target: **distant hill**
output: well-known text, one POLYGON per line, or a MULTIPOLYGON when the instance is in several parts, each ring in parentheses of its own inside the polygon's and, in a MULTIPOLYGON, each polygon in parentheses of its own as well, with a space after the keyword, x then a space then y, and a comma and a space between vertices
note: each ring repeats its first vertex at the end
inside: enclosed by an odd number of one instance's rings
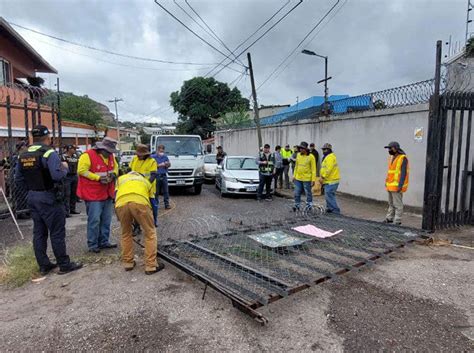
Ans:
MULTIPOLYGON (((92 99, 86 95, 82 96, 78 96, 71 92, 60 92, 61 102, 61 111, 63 119, 77 121, 96 126, 106 126, 113 122, 114 122, 115 116, 110 111, 107 106, 92 99)), ((56 103, 56 92, 48 90, 49 94, 43 97, 43 103, 48 104, 56 103)))

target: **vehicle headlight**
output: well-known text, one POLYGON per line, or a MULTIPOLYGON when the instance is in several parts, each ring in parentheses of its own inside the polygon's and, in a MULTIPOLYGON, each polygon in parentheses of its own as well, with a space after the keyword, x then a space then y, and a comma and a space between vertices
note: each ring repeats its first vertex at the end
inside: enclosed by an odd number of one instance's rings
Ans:
POLYGON ((195 176, 200 177, 202 177, 204 174, 204 168, 202 167, 198 168, 197 168, 195 172, 195 176))
POLYGON ((237 179, 236 178, 228 177, 224 177, 225 181, 230 182, 236 183, 237 181, 237 179))

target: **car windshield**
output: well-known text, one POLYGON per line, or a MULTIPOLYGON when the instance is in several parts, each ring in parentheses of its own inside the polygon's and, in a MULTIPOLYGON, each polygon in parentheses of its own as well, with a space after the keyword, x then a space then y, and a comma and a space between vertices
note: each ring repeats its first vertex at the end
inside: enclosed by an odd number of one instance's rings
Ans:
POLYGON ((211 164, 217 164, 216 157, 216 155, 206 155, 204 158, 204 163, 211 164))
POLYGON ((179 137, 175 136, 168 136, 166 137, 158 137, 156 142, 157 146, 162 144, 165 146, 165 150, 166 154, 171 155, 177 156, 182 155, 194 155, 194 156, 202 154, 202 147, 201 140, 197 137, 187 137, 183 136, 179 137))
POLYGON ((231 158, 227 158, 226 165, 226 169, 231 170, 258 170, 258 167, 255 161, 255 158, 245 158, 247 157, 237 158, 233 157, 231 158))

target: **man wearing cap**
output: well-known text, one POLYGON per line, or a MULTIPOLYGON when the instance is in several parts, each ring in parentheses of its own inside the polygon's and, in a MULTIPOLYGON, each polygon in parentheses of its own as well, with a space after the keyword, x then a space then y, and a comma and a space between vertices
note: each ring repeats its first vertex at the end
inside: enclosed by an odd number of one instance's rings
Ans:
POLYGON ((388 149, 389 157, 388 166, 388 170, 385 183, 388 194, 388 210, 385 222, 400 225, 401 223, 403 211, 403 193, 407 191, 409 180, 409 163, 405 153, 400 147, 399 143, 394 141, 389 143, 385 148, 388 149))
POLYGON ((71 214, 76 215, 81 213, 76 210, 77 195, 76 197, 78 178, 77 174, 78 166, 78 157, 76 153, 76 147, 73 145, 67 145, 65 148, 65 153, 62 157, 62 161, 66 162, 68 166, 68 170, 67 175, 65 181, 65 199, 66 217, 70 216, 71 214))
POLYGON ((45 275, 55 268, 59 266, 59 275, 81 269, 83 264, 71 262, 66 250, 65 235, 65 213, 62 195, 58 193, 56 183, 62 181, 67 175, 67 166, 61 163, 59 155, 50 146, 51 140, 48 128, 42 125, 36 125, 32 131, 33 143, 27 150, 20 153, 15 175, 17 183, 24 186, 29 190, 27 199, 33 221, 33 246, 35 255, 41 274, 45 275), (51 245, 56 259, 56 263, 51 262, 47 254, 47 248, 48 232, 50 237, 51 245))
POLYGON ((223 150, 222 146, 218 146, 217 149, 216 159, 217 165, 221 165, 223 161, 227 155, 223 150))
POLYGON ((281 152, 283 164, 283 168, 282 179, 281 177, 280 181, 282 184, 284 180, 284 185, 286 189, 290 189, 289 168, 290 170, 290 161, 293 153, 291 149, 289 144, 286 144, 285 148, 281 152))
POLYGON ((340 214, 340 209, 336 200, 336 192, 338 188, 340 179, 340 174, 337 160, 336 156, 333 152, 331 144, 325 143, 322 148, 323 154, 323 161, 322 159, 320 174, 322 183, 324 188, 326 203, 326 212, 340 214))
POLYGON ((311 153, 314 157, 316 162, 316 170, 318 177, 319 175, 319 154, 315 147, 315 143, 310 143, 309 148, 310 146, 310 155, 311 153))
POLYGON ((126 271, 132 271, 135 266, 132 229, 132 223, 137 222, 144 231, 144 240, 145 274, 150 275, 162 270, 164 266, 163 262, 157 265, 157 238, 153 220, 153 215, 150 201, 154 196, 154 191, 151 183, 140 173, 132 171, 118 178, 116 190, 116 202, 115 206, 117 215, 121 225, 122 235, 121 239, 122 251, 122 262, 126 271))
POLYGON ((257 192, 257 200, 263 200, 263 191, 265 186, 266 194, 264 199, 268 201, 272 200, 271 192, 271 188, 272 182, 274 178, 275 166, 275 159, 274 155, 270 151, 270 144, 265 144, 262 152, 260 152, 256 160, 259 170, 259 184, 257 192))
POLYGON ((136 157, 135 155, 129 165, 131 170, 131 171, 140 173, 142 175, 149 181, 152 187, 153 196, 150 202, 153 211, 154 221, 155 226, 157 226, 158 206, 155 197, 156 189, 156 185, 155 180, 157 175, 157 171, 158 167, 155 159, 151 157, 151 153, 147 145, 143 144, 138 144, 136 148, 136 157))
POLYGON ((162 144, 160 144, 157 149, 156 154, 151 155, 155 160, 157 164, 158 169, 157 169, 156 192, 156 204, 158 208, 159 202, 159 194, 162 192, 165 209, 171 209, 170 203, 169 196, 168 175, 167 174, 171 164, 168 157, 165 152, 165 146, 162 144))
POLYGON ((293 210, 296 211, 300 210, 301 206, 301 196, 304 189, 306 196, 306 209, 310 211, 313 207, 312 187, 316 181, 316 162, 314 156, 309 153, 308 143, 302 141, 299 146, 299 152, 296 157, 295 161, 294 176, 294 184, 295 188, 294 195, 294 205, 293 210))
POLYGON ((101 249, 116 248, 118 244, 111 244, 109 240, 113 208, 113 202, 115 195, 115 180, 118 175, 118 165, 113 155, 119 151, 116 148, 117 141, 106 136, 102 141, 96 143, 95 147, 83 153, 79 159, 78 166, 78 172, 79 178, 77 192, 77 196, 85 201, 88 219, 87 228, 87 240, 89 251, 95 253, 99 253, 101 249))

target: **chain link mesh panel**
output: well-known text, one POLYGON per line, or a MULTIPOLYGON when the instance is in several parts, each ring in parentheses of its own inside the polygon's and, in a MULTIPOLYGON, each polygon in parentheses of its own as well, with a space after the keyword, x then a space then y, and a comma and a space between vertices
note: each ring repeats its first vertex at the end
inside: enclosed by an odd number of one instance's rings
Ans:
MULTIPOLYGON (((315 284, 362 266, 372 264, 374 260, 420 237, 422 234, 412 229, 334 215, 324 214, 317 209, 311 211, 296 213, 291 217, 275 222, 266 223, 261 221, 265 216, 259 215, 260 219, 248 219, 248 214, 229 219, 198 219, 188 220, 189 224, 181 224, 175 228, 180 234, 174 233, 174 239, 168 238, 159 248, 159 255, 202 280, 219 288, 225 288, 224 292, 242 301, 248 308, 256 308, 315 284), (298 232, 294 228, 305 225, 313 225, 323 230, 333 233, 340 231, 340 233, 323 239, 298 232), (196 234, 183 236, 188 228, 196 230, 196 234), (267 242, 265 238, 277 239, 276 243, 267 242), (207 234, 202 234, 213 229, 207 234)), ((162 234, 167 233, 171 226, 162 230, 162 234)))

